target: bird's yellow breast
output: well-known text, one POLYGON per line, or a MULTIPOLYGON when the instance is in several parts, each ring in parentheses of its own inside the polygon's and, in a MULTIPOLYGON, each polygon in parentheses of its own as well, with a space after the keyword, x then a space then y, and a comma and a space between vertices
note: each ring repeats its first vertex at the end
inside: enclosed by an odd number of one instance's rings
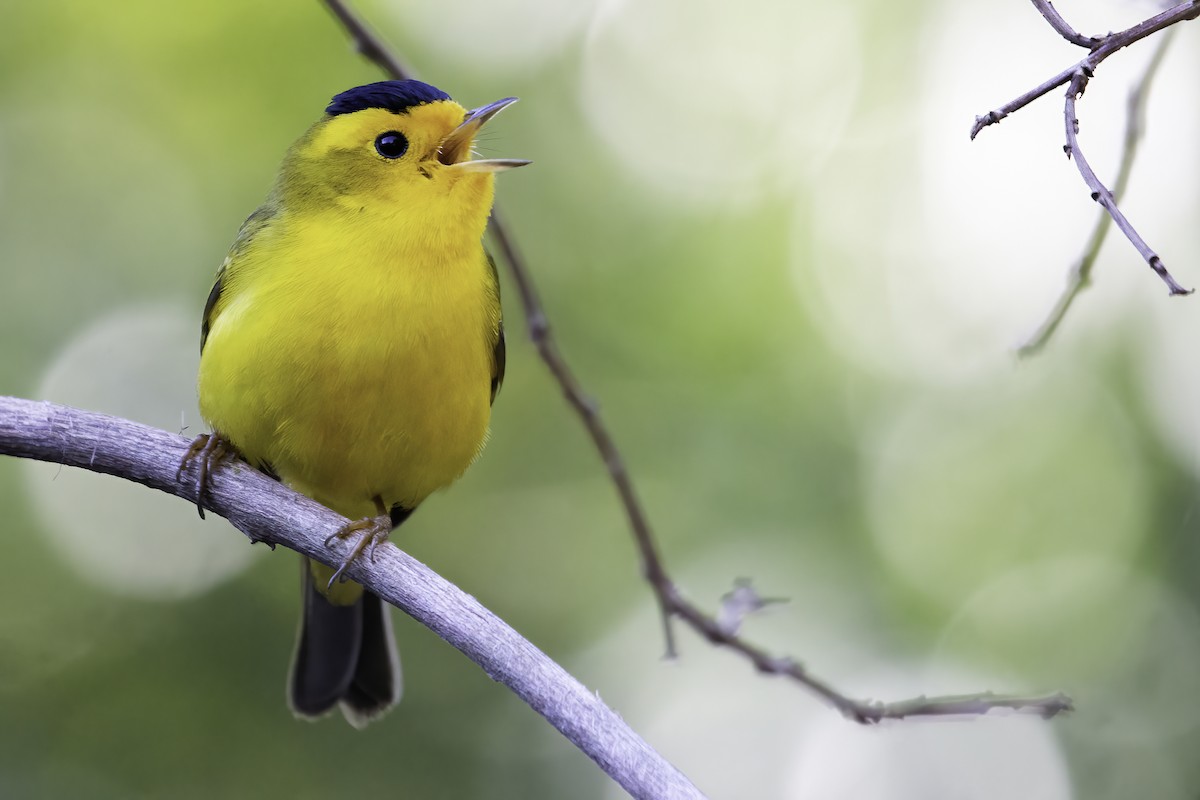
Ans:
POLYGON ((402 219, 371 217, 371 211, 341 208, 294 218, 282 213, 255 236, 250 246, 227 264, 222 292, 202 355, 198 386, 202 413, 211 426, 232 441, 252 463, 268 462, 287 483, 349 517, 376 514, 372 498, 413 508, 434 491, 453 482, 474 460, 487 436, 494 348, 500 320, 498 290, 477 234, 470 236, 429 235, 402 219))

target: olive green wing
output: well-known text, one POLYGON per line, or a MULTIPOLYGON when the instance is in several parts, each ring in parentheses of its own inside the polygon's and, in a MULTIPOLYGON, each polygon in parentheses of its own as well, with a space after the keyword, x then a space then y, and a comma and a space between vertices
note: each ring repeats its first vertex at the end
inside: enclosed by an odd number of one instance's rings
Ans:
POLYGON ((503 323, 501 323, 498 332, 498 337, 493 350, 493 372, 491 380, 491 400, 493 404, 502 384, 505 372, 506 358, 506 347, 503 323))
POLYGON ((211 289, 204 308, 201 326, 201 333, 200 348, 202 354, 206 343, 211 324, 216 318, 215 310, 222 293, 228 260, 219 269, 214 283, 211 289))
MULTIPOLYGON (((495 399, 501 387, 505 375, 506 361, 506 345, 503 321, 502 318, 498 326, 496 341, 493 346, 493 364, 492 369, 490 402, 494 404, 495 399)), ((493 257, 485 249, 485 255, 488 261, 496 290, 497 303, 500 293, 498 271, 493 257)))
POLYGON ((239 257, 251 244, 258 233, 265 228, 276 214, 275 205, 267 204, 259 208, 248 217, 242 225, 228 254, 218 271, 204 308, 201 326, 201 352, 202 352, 212 325, 219 313, 227 276, 231 267, 235 269, 239 257))

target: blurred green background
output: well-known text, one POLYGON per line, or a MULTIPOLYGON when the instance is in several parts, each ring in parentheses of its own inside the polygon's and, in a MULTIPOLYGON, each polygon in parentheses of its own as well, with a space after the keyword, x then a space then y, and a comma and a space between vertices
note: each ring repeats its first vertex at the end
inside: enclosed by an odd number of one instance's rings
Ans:
MULTIPOLYGON (((523 100, 489 128, 485 154, 534 159, 535 166, 501 178, 498 195, 533 270, 561 344, 621 443, 675 575, 691 596, 712 607, 741 575, 790 602, 748 622, 745 634, 858 696, 897 699, 924 692, 1068 690, 1080 710, 1053 723, 1015 717, 855 728, 806 694, 680 632, 682 660, 664 663, 659 627, 614 495, 585 436, 522 334, 523 318, 508 289, 509 369, 486 455, 451 492, 431 499, 394 540, 485 603, 596 691, 714 798, 1189 798, 1200 779, 1200 635, 1196 483, 1200 462, 1200 300, 1171 299, 1124 239, 1113 235, 1090 289, 1045 354, 1019 363, 1012 352, 1051 306, 1097 212, 1062 148, 1060 91, 968 141, 970 121, 1079 58, 1026 3, 625 0, 363 1, 359 8, 425 77, 469 106, 516 94, 523 100)), ((364 733, 335 718, 302 725, 286 712, 282 687, 297 614, 295 556, 251 547, 221 519, 201 523, 187 503, 74 470, 0 460, 6 572, 0 601, 0 797, 59 798, 402 796, 416 798, 621 797, 619 789, 514 697, 421 627, 396 615, 408 690, 400 708, 364 733)), ((114 413, 173 430, 201 431, 194 395, 199 316, 215 270, 241 221, 263 198, 283 152, 339 90, 379 78, 318 3, 4 1, 0 15, 0 391, 114 413)), ((1197 30, 1183 27, 1156 86, 1126 211, 1186 286, 1197 286, 1197 30)), ((1082 144, 1102 176, 1114 173, 1127 91, 1150 51, 1144 44, 1106 62, 1080 106, 1082 144)), ((1057 8, 1084 33, 1120 29, 1154 12, 1153 3, 1062 1, 1057 8)))

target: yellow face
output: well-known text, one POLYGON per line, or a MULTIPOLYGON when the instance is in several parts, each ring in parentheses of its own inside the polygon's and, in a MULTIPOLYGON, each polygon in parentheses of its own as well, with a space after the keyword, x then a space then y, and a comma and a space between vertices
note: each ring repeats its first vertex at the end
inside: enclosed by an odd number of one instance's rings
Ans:
POLYGON ((418 206, 422 212, 486 218, 492 202, 495 169, 479 169, 474 166, 494 163, 468 160, 478 124, 467 122, 468 110, 449 99, 414 106, 399 114, 383 108, 370 108, 329 117, 314 125, 292 148, 284 166, 281 184, 285 202, 295 210, 340 209, 353 212, 410 213, 418 206))

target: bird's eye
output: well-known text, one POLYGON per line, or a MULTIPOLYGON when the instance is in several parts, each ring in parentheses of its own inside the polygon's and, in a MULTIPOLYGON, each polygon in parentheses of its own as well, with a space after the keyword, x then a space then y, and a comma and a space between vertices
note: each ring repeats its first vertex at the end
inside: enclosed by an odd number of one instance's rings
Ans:
POLYGON ((407 139, 402 133, 395 131, 388 131, 377 136, 375 140, 375 148, 380 155, 389 159, 397 159, 405 154, 409 144, 407 139))

